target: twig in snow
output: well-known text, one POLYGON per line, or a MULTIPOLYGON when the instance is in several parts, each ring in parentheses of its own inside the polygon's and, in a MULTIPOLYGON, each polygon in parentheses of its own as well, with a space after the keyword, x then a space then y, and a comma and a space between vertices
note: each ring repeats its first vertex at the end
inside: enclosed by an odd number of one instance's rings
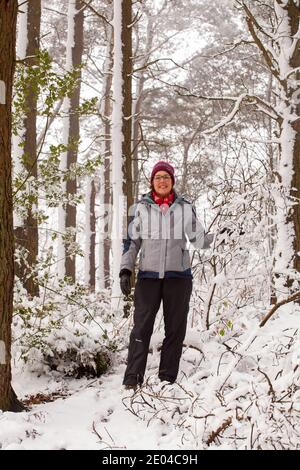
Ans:
POLYGON ((228 417, 227 420, 222 423, 217 430, 212 432, 208 438, 206 442, 206 443, 208 446, 214 442, 216 438, 232 424, 232 417, 228 417))
POLYGON ((276 400, 276 397, 274 389, 270 379, 267 374, 258 367, 258 369, 257 369, 266 379, 269 385, 269 390, 268 394, 273 396, 272 401, 273 402, 277 401, 276 400))
POLYGON ((102 443, 102 438, 101 436, 96 429, 94 420, 92 426, 93 432, 93 434, 94 432, 102 443))

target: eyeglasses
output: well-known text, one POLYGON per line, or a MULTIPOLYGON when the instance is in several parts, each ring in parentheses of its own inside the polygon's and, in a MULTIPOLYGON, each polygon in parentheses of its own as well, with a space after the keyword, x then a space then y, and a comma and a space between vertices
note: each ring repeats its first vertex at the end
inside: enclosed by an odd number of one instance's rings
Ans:
POLYGON ((171 177, 167 175, 159 176, 160 175, 154 177, 155 182, 156 181, 158 181, 162 180, 167 181, 171 179, 171 177))

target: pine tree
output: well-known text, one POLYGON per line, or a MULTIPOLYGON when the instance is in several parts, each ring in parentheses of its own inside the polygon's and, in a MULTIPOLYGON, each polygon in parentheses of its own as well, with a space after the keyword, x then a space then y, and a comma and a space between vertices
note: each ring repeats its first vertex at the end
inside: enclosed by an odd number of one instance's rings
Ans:
POLYGON ((14 259, 13 216, 11 172, 11 120, 12 91, 15 57, 17 6, 17 0, 0 0, 0 120, 0 344, 0 409, 7 411, 20 411, 24 408, 17 399, 11 384, 11 329, 13 306, 14 259))

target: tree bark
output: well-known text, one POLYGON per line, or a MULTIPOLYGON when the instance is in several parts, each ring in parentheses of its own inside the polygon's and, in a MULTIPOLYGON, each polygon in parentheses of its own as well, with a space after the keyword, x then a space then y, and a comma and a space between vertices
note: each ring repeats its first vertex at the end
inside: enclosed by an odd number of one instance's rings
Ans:
MULTIPOLYGON (((104 202, 105 208, 108 208, 111 203, 110 177, 111 167, 111 143, 108 137, 111 133, 111 123, 109 119, 106 119, 105 126, 104 125, 105 133, 105 147, 104 170, 104 202)), ((104 256, 103 260, 104 266, 104 287, 109 289, 110 285, 110 254, 111 244, 110 237, 108 236, 104 238, 104 256)), ((110 116, 111 114, 110 95, 105 98, 105 116, 110 116)), ((108 225, 105 229, 105 234, 109 229, 108 225)), ((111 78, 109 87, 111 88, 111 78)))
MULTIPOLYGON (((63 130, 63 142, 67 147, 67 151, 61 156, 60 169, 63 172, 69 171, 68 179, 62 183, 62 189, 68 196, 68 200, 72 200, 77 191, 77 182, 75 174, 70 174, 77 162, 79 135, 79 123, 78 108, 80 100, 80 92, 81 74, 79 70, 77 85, 70 97, 65 97, 63 104, 64 121, 63 130)), ((64 237, 67 237, 67 245, 75 243, 76 239, 76 204, 67 202, 65 205, 61 204, 58 211, 58 229, 59 233, 58 246, 58 274, 60 278, 68 277, 74 283, 76 279, 76 258, 74 254, 68 252, 64 237)), ((68 31, 66 51, 66 69, 70 72, 76 67, 81 65, 82 61, 83 47, 83 31, 84 15, 83 11, 84 3, 82 0, 69 0, 68 11, 68 31)))
MULTIPOLYGON (((80 66, 82 62, 83 46, 83 34, 84 14, 82 9, 84 5, 81 0, 75 0, 75 6, 76 14, 74 20, 74 43, 72 49, 72 63, 73 67, 80 66)), ((80 134, 79 127, 79 115, 74 111, 78 108, 80 101, 80 90, 81 72, 78 78, 78 84, 70 98, 69 135, 69 145, 72 141, 78 143, 80 134)), ((66 209, 66 229, 73 228, 76 230, 76 205, 67 204, 66 209)), ((76 267, 75 256, 66 256, 65 263, 65 270, 66 276, 71 278, 73 282, 75 282, 76 274, 76 267)), ((78 149, 78 145, 72 146, 67 150, 67 168, 69 169, 77 163, 78 149)), ((77 189, 77 185, 76 176, 71 179, 68 179, 66 185, 67 193, 71 195, 76 195, 77 189)), ((74 233, 74 240, 76 239, 76 235, 74 233)))
MULTIPOLYGON (((121 36, 122 42, 123 66, 122 74, 123 76, 123 121, 122 132, 124 137, 122 145, 123 163, 123 172, 124 176, 123 185, 123 192, 126 196, 127 200, 127 209, 132 206, 133 202, 132 168, 132 25, 132 0, 122 1, 122 32, 121 36)), ((127 222, 128 220, 128 209, 127 211, 127 222)))
POLYGON ((85 272, 86 284, 89 288, 91 292, 95 291, 96 278, 95 267, 95 231, 96 227, 95 204, 95 198, 96 194, 95 179, 93 178, 87 178, 86 199, 85 209, 86 213, 86 237, 85 260, 85 272))
MULTIPOLYGON (((122 145, 123 167, 123 173, 124 177, 123 182, 123 193, 126 197, 127 217, 127 221, 126 225, 128 226, 129 222, 129 209, 133 204, 133 199, 132 160, 132 25, 132 0, 123 0, 122 5, 122 31, 121 35, 122 43, 123 67, 122 73, 123 79, 122 93, 123 95, 123 123, 122 127, 123 139, 122 145)), ((130 303, 126 302, 124 305, 124 316, 128 318, 130 310, 130 303)), ((132 276, 132 281, 134 284, 135 274, 133 271, 132 276)))
POLYGON ((279 0, 274 1, 281 7, 277 9, 279 27, 278 31, 281 45, 280 56, 280 75, 284 77, 289 69, 289 76, 282 79, 279 87, 282 98, 282 113, 283 117, 280 124, 280 145, 279 180, 286 195, 285 204, 287 208, 285 216, 285 229, 286 233, 283 237, 278 237, 278 247, 277 252, 280 256, 279 261, 279 269, 276 275, 275 285, 278 284, 280 292, 283 281, 288 294, 298 290, 298 283, 294 282, 295 274, 300 272, 300 206, 299 202, 300 198, 300 115, 299 94, 300 74, 297 70, 300 65, 300 42, 298 38, 293 53, 290 57, 288 48, 299 34, 299 1, 289 0, 284 4, 279 0), (284 266, 289 269, 291 274, 281 274, 282 265, 281 258, 284 259, 283 249, 291 253, 289 265, 284 266), (286 234, 289 234, 289 239, 286 243, 288 238, 286 234), (288 241, 292 238, 292 243, 288 241), (278 283, 281 277, 282 281, 278 283))
MULTIPOLYGON (((16 242, 26 249, 27 253, 26 263, 21 261, 20 264, 16 263, 16 274, 21 280, 28 293, 32 296, 39 296, 39 287, 34 278, 34 275, 29 275, 28 271, 34 272, 38 254, 38 223, 33 211, 34 207, 30 207, 26 218, 23 225, 15 229, 16 242)), ((24 168, 29 175, 37 179, 37 134, 36 130, 37 110, 37 92, 33 86, 28 89, 28 93, 25 99, 25 103, 26 109, 25 113, 24 126, 25 133, 24 138, 24 151, 23 162, 24 168)), ((41 0, 28 0, 27 29, 27 45, 25 53, 26 63, 30 68, 38 64, 37 56, 40 46, 41 0)), ((37 202, 33 205, 37 206, 37 202)))
POLYGON ((113 279, 112 292, 112 310, 119 308, 120 295, 119 274, 122 252, 122 231, 124 235, 126 225, 128 225, 128 210, 132 205, 133 200, 132 189, 132 158, 131 143, 132 121, 132 93, 131 89, 132 77, 132 0, 114 0, 114 56, 113 79, 113 88, 112 137, 112 185, 113 189, 112 234, 112 254, 113 260, 112 275, 113 279), (126 222, 124 219, 124 208, 126 211, 126 222))
MULTIPOLYGON (((146 5, 141 5, 143 13, 147 18, 147 23, 146 44, 144 57, 143 61, 136 66, 140 71, 136 73, 136 97, 133 103, 133 114, 132 118, 133 122, 133 162, 133 191, 134 201, 137 201, 139 197, 139 184, 140 180, 139 169, 139 146, 142 136, 140 130, 140 115, 144 99, 144 85, 146 81, 145 72, 147 68, 147 64, 150 60, 154 34, 153 19, 151 13, 146 5)), ((135 47, 138 52, 139 43, 137 43, 135 47)), ((135 52, 131 55, 135 56, 137 52, 135 52)))
POLYGON ((138 80, 137 91, 137 95, 135 104, 134 108, 133 125, 133 154, 132 158, 133 162, 133 185, 134 191, 133 189, 134 200, 137 201, 139 196, 139 167, 138 163, 139 155, 139 150, 140 128, 140 122, 139 115, 141 111, 142 104, 143 98, 143 91, 145 80, 144 72, 142 73, 138 80))
POLYGON ((0 0, 0 343, 0 409, 4 411, 22 411, 23 407, 17 398, 11 384, 11 329, 13 306, 14 260, 13 215, 11 173, 12 169, 11 154, 11 115, 12 91, 15 57, 17 6, 17 0, 0 0))
POLYGON ((100 192, 99 196, 100 204, 99 241, 99 271, 98 276, 100 289, 106 289, 110 287, 110 253, 111 245, 109 212, 108 208, 110 207, 112 201, 111 194, 111 159, 112 155, 111 148, 111 114, 112 110, 111 101, 112 77, 111 71, 113 66, 113 39, 112 28, 110 25, 107 34, 106 58, 104 66, 104 78, 102 100, 100 109, 103 126, 103 131, 102 152, 104 161, 103 166, 100 170, 100 192))
MULTIPOLYGON (((294 168, 291 187, 295 189, 291 189, 291 195, 297 202, 293 207, 291 217, 292 217, 295 234, 293 246, 294 250, 293 266, 296 272, 300 273, 300 202, 299 204, 300 198, 300 111, 299 94, 300 74, 299 70, 295 74, 296 79, 294 83, 295 89, 292 89, 291 100, 298 89, 298 103, 295 107, 294 111, 297 118, 293 124, 293 128, 296 133, 295 142, 293 149, 293 170, 294 168)), ((293 8, 295 2, 291 2, 288 6, 289 10, 289 15, 291 23, 291 32, 293 36, 299 31, 300 24, 299 20, 300 14, 299 1, 298 4, 298 10, 293 8)), ((297 46, 295 47, 295 51, 291 61, 291 66, 295 69, 299 69, 300 66, 300 39, 298 39, 297 46)))

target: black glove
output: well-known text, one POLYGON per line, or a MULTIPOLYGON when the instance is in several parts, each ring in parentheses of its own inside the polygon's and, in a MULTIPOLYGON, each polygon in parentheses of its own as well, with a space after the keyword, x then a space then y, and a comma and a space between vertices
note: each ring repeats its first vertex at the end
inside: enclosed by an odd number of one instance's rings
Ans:
POLYGON ((130 294, 131 290, 131 280, 130 282, 131 275, 131 271, 126 269, 122 269, 119 274, 120 280, 120 287, 123 294, 123 295, 127 297, 130 294))
POLYGON ((226 227, 224 227, 220 230, 219 234, 223 234, 225 233, 229 236, 233 234, 234 231, 233 230, 226 227))

